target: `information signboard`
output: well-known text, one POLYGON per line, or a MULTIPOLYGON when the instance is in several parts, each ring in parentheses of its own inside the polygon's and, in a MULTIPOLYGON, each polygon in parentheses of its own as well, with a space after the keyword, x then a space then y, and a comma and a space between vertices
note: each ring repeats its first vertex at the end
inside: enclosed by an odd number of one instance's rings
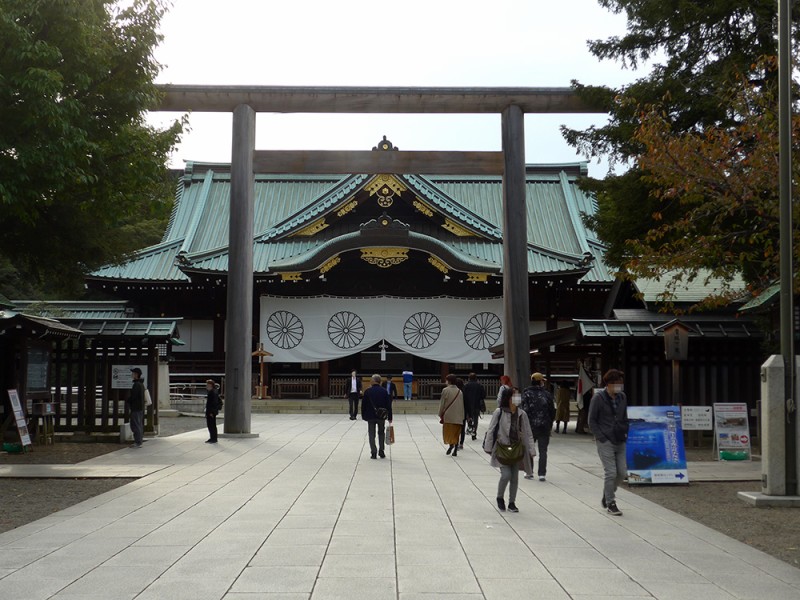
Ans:
POLYGON ((17 389, 8 389, 8 393, 17 428, 20 438, 21 444, 24 446, 28 446, 32 445, 28 430, 24 412, 21 405, 17 389))
POLYGON ((146 365, 132 364, 128 365, 113 365, 111 368, 111 385, 112 389, 131 389, 133 380, 130 369, 137 367, 142 370, 142 378, 143 382, 147 382, 147 376, 148 370, 146 365))
POLYGON ((681 412, 679 406, 635 406, 627 409, 630 426, 626 450, 627 467, 629 484, 684 484, 689 482, 681 422, 681 412))
POLYGON ((702 430, 713 430, 713 414, 712 407, 708 406, 681 406, 682 426, 683 431, 702 430))
POLYGON ((743 403, 714 403, 715 444, 718 459, 730 461, 737 460, 751 460, 751 448, 747 405, 743 403))

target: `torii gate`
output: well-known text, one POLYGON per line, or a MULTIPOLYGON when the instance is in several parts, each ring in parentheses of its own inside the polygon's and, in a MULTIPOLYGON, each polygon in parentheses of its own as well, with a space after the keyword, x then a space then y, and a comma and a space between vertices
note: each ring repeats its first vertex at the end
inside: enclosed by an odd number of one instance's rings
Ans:
POLYGON ((253 301, 253 265, 254 173, 299 174, 360 173, 368 174, 397 173, 503 175, 503 281, 506 372, 518 386, 529 378, 529 317, 524 140, 524 113, 604 113, 586 105, 568 88, 447 88, 223 86, 161 85, 159 89, 164 95, 159 111, 233 112, 227 305, 226 394, 224 432, 231 435, 250 435, 251 416, 251 345, 253 301), (502 120, 502 152, 255 151, 255 124, 257 112, 298 113, 500 113, 502 120))

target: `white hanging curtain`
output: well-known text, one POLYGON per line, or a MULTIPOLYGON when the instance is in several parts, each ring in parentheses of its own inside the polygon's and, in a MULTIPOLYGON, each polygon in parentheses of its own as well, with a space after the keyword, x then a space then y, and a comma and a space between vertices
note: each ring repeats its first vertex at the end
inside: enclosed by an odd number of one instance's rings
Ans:
POLYGON ((502 298, 480 299, 466 299, 445 297, 429 298, 399 298, 384 296, 367 298, 262 296, 260 307, 260 340, 273 355, 273 362, 310 362, 323 361, 358 353, 384 340, 393 346, 414 355, 442 362, 463 363, 480 363, 495 362, 487 348, 503 343, 502 298))

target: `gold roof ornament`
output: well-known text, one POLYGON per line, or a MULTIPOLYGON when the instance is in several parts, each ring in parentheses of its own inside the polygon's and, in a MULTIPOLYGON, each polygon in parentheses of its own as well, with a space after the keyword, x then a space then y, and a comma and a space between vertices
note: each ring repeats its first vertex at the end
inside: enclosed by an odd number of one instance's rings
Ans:
POLYGON ((445 275, 449 273, 449 267, 443 262, 433 255, 429 255, 428 262, 441 272, 445 274, 445 275))
POLYGON ((366 262, 381 268, 388 268, 401 263, 408 259, 408 248, 377 247, 361 248, 361 258, 366 262))
POLYGON ((433 209, 421 200, 419 198, 415 198, 412 203, 413 207, 418 211, 424 215, 428 217, 432 217, 434 213, 433 209))
POLYGON ((488 273, 468 273, 466 281, 471 283, 475 283, 480 282, 487 283, 489 275, 488 273))
POLYGON ((295 282, 304 280, 300 272, 288 272, 286 273, 281 273, 281 281, 290 281, 295 282))
POLYGON ((320 274, 323 275, 329 271, 341 262, 341 259, 338 255, 333 257, 324 263, 320 268, 320 274))
POLYGON ((445 221, 442 225, 443 228, 448 231, 459 237, 470 237, 474 236, 474 233, 460 225, 449 219, 445 219, 445 221))
POLYGON ((336 212, 336 216, 340 218, 352 211, 358 206, 358 200, 353 199, 348 202, 343 206, 336 212))
POLYGON ((297 236, 310 237, 315 235, 329 226, 325 221, 325 218, 322 218, 293 233, 292 236, 297 236))

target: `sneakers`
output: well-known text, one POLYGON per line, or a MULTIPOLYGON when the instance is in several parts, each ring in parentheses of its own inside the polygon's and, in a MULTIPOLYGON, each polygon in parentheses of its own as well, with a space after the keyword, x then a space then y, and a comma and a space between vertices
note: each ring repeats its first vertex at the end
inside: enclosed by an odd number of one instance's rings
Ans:
POLYGON ((459 444, 457 448, 459 450, 463 450, 464 448, 462 444, 459 444))
POLYGON ((519 511, 514 502, 510 502, 508 506, 508 510, 509 512, 518 513, 519 511))
POLYGON ((525 474, 524 479, 530 480, 534 480, 532 479, 536 478, 532 475, 526 475, 525 474))
POLYGON ((499 510, 501 511, 505 511, 506 509, 505 503, 503 498, 498 497, 496 500, 497 500, 497 505, 499 510))
POLYGON ((608 504, 607 508, 607 512, 612 515, 617 516, 622 516, 623 513, 618 508, 615 502, 612 502, 608 504))
POLYGON ((539 475, 538 478, 538 480, 542 482, 546 481, 546 477, 543 475, 539 475))

